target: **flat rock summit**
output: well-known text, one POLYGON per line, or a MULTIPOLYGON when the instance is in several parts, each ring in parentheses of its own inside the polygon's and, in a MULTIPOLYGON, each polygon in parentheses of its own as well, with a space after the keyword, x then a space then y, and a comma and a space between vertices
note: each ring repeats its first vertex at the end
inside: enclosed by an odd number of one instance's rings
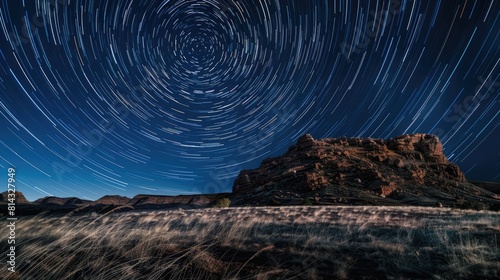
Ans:
POLYGON ((500 184, 487 182, 472 183, 467 180, 458 166, 450 162, 443 153, 443 147, 438 137, 428 134, 410 134, 388 139, 356 138, 328 138, 315 140, 311 135, 307 134, 300 137, 295 145, 290 146, 286 153, 280 156, 263 160, 260 166, 254 170, 242 170, 234 182, 232 193, 169 196, 140 194, 132 198, 114 195, 105 196, 95 201, 84 200, 73 197, 69 198, 45 197, 30 203, 18 192, 18 209, 27 214, 46 212, 93 212, 126 211, 135 209, 196 208, 214 206, 217 200, 224 197, 230 198, 232 206, 321 205, 408 205, 488 209, 500 203, 500 184))

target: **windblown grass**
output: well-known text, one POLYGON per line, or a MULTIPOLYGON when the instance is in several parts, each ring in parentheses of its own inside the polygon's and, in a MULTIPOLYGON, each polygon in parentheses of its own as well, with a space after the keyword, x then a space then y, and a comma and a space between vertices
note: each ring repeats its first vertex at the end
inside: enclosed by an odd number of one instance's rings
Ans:
MULTIPOLYGON (((410 279, 420 278, 425 279, 500 278, 500 213, 416 207, 337 207, 301 206, 297 207, 267 207, 110 213, 102 215, 21 217, 16 228, 17 272, 6 279, 275 279, 371 279, 375 278, 410 279)), ((7 251, 7 242, 2 235, 3 252, 7 251)))

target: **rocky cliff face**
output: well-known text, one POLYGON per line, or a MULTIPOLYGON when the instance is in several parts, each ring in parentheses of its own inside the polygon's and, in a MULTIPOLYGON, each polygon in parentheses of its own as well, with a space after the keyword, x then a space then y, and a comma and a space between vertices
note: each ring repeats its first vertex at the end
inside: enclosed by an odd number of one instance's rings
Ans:
POLYGON ((233 188, 236 203, 245 204, 298 204, 308 197, 316 204, 329 204, 333 203, 348 204, 381 204, 398 205, 402 204, 425 205, 445 205, 460 204, 473 198, 484 203, 494 203, 494 194, 468 183, 458 166, 449 162, 443 153, 443 147, 437 136, 425 134, 401 135, 387 140, 366 138, 329 138, 316 140, 310 135, 304 135, 282 156, 264 160, 259 168, 252 170, 243 170, 235 181, 233 188))
MULTIPOLYGON (((30 203, 21 192, 15 192, 15 203, 18 204, 28 204, 30 203)), ((0 194, 0 201, 5 203, 9 203, 8 198, 8 192, 6 191, 1 193, 0 194)))

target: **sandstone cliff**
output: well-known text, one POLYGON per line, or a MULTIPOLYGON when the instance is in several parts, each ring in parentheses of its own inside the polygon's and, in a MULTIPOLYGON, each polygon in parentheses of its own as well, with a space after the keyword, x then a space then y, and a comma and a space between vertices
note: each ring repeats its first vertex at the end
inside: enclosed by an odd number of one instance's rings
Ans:
POLYGON ((482 203, 485 208, 497 201, 494 194, 469 183, 457 165, 449 162, 443 152, 443 147, 437 136, 425 134, 401 135, 387 140, 364 138, 329 138, 316 140, 310 135, 301 136, 295 145, 291 146, 284 155, 264 160, 258 169, 241 171, 233 186, 233 194, 236 204, 245 205, 265 204, 276 205, 290 205, 304 203, 306 198, 314 204, 372 204, 395 205, 459 206, 467 202, 482 203))

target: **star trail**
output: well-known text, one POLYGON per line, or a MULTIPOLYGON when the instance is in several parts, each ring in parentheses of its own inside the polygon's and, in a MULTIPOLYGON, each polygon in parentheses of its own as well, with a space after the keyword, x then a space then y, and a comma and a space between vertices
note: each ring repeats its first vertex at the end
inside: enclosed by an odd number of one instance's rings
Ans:
POLYGON ((309 133, 316 138, 340 136, 386 138, 406 133, 434 133, 443 141, 446 156, 464 171, 470 180, 500 181, 499 115, 500 3, 495 0, 432 1, 390 0, 381 1, 223 0, 118 1, 64 0, 8 0, 0 3, 0 168, 16 167, 17 188, 31 200, 48 195, 96 199, 106 194, 133 195, 140 193, 172 195, 180 194, 228 192, 240 170, 257 167, 263 159, 281 154, 302 134, 309 133))

